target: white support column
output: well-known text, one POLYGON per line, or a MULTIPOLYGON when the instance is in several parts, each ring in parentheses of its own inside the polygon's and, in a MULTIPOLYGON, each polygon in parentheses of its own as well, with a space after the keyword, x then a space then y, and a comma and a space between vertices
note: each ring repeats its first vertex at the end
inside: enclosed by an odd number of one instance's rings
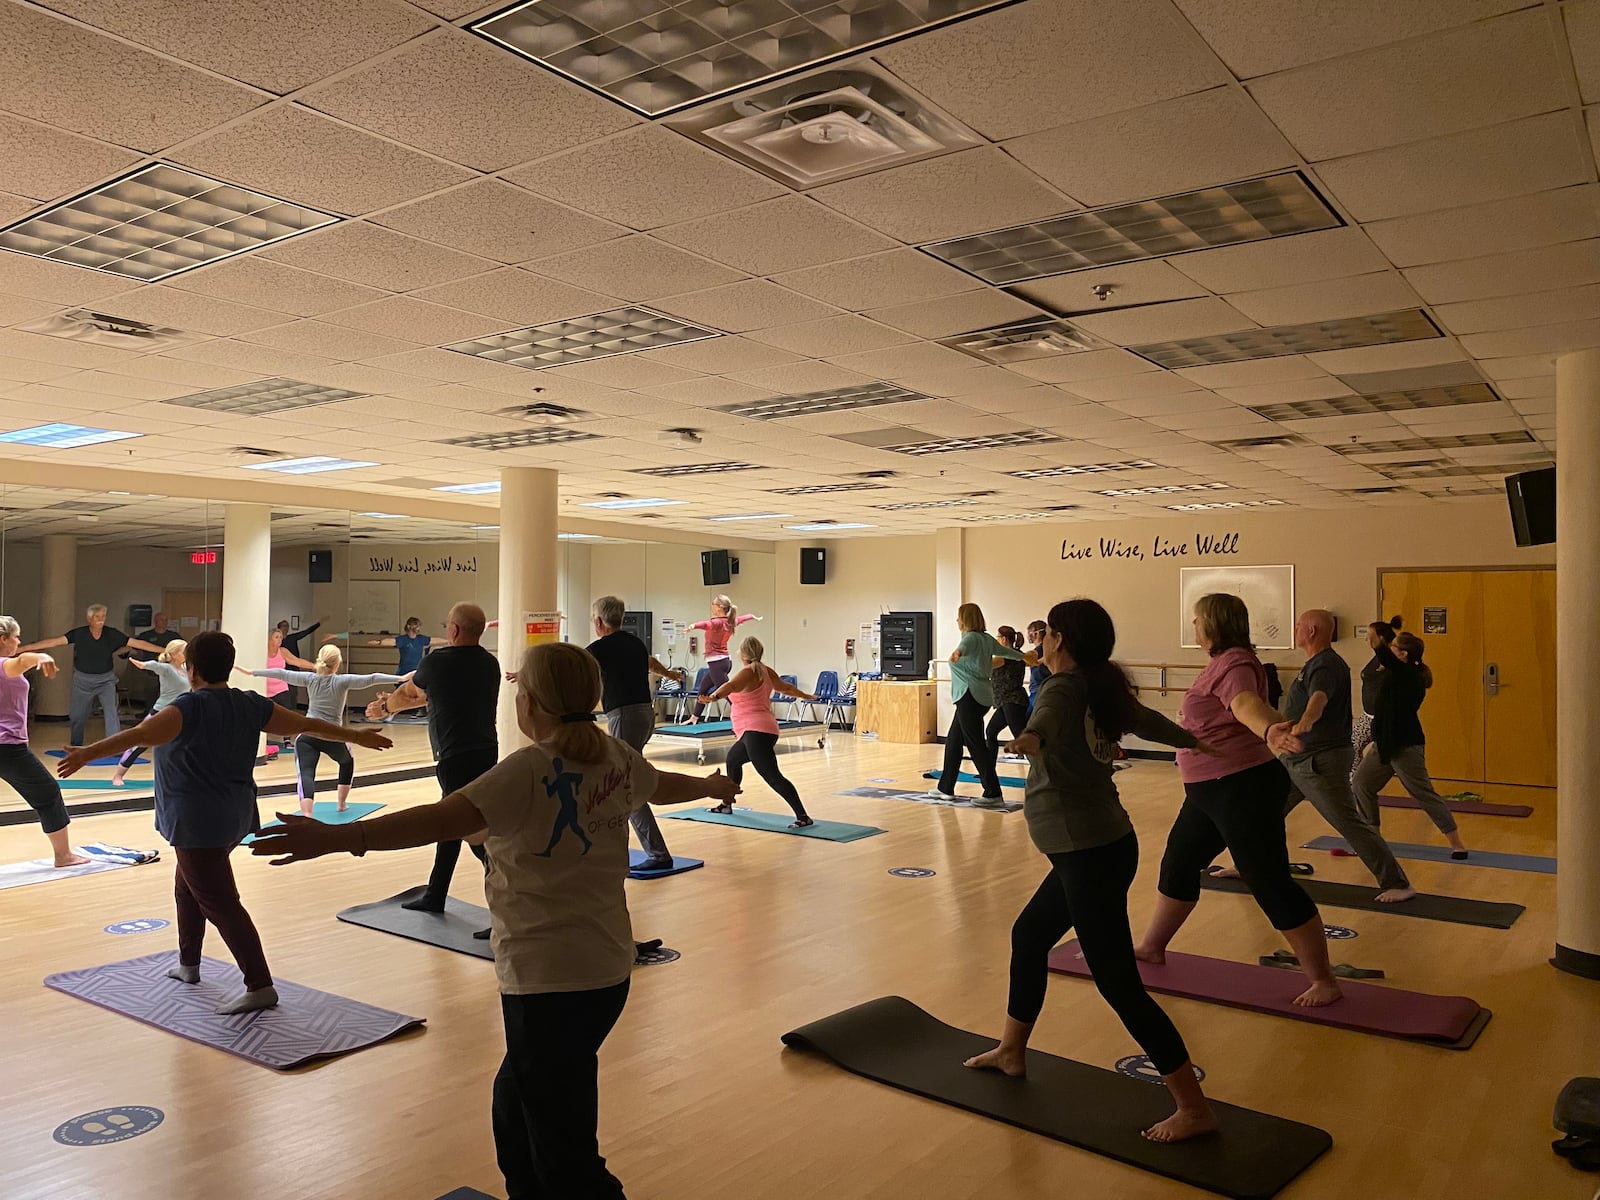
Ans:
MULTIPOLYGON (((225 506, 222 563, 222 629, 235 641, 238 665, 250 669, 261 669, 265 664, 266 642, 269 630, 269 587, 271 563, 271 506, 230 502, 225 506)), ((234 676, 233 687, 264 692, 265 680, 234 676)))
MULTIPOLYGON (((25 641, 58 636, 83 623, 84 615, 79 608, 76 595, 77 537, 71 534, 47 534, 42 537, 41 567, 40 628, 24 631, 25 641)), ((52 652, 60 668, 59 675, 48 681, 40 674, 35 675, 32 682, 36 716, 63 720, 68 716, 74 653, 70 647, 61 647, 52 652)))
MULTIPOLYGON (((936 531, 935 595, 932 633, 933 651, 936 661, 945 663, 945 670, 934 672, 944 679, 949 679, 948 657, 955 648, 960 636, 955 623, 958 609, 967 599, 965 592, 964 549, 965 530, 961 528, 941 528, 936 531)), ((954 714, 949 684, 941 684, 937 691, 938 729, 942 732, 948 729, 954 714)))
MULTIPOLYGON (((527 612, 558 612, 558 472, 547 468, 517 467, 501 471, 498 616, 500 622, 499 655, 503 669, 516 670, 525 648, 524 622, 527 612)), ((497 724, 501 755, 528 743, 518 727, 515 712, 515 688, 502 688, 497 724)))
POLYGON ((1594 667, 1600 660, 1600 628, 1594 617, 1600 609, 1600 427, 1600 349, 1563 354, 1557 361, 1557 452, 1559 457, 1557 511, 1557 640, 1558 654, 1557 717, 1558 759, 1557 826, 1558 860, 1556 949, 1552 963, 1564 971, 1600 980, 1600 754, 1594 746, 1595 729, 1600 728, 1600 678, 1594 667))

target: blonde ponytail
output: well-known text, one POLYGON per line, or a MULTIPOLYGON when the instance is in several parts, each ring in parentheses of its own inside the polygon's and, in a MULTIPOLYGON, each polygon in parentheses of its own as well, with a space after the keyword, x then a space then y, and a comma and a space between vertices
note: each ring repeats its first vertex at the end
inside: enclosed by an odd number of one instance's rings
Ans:
POLYGON ((575 719, 562 722, 546 744, 552 754, 577 763, 597 763, 605 757, 606 736, 590 718, 601 697, 601 677, 598 663, 587 651, 570 643, 547 643, 527 648, 517 676, 518 700, 557 717, 570 717, 575 719))
POLYGON ((185 651, 188 642, 183 639, 175 639, 166 644, 157 657, 157 661, 170 664, 174 656, 185 651))

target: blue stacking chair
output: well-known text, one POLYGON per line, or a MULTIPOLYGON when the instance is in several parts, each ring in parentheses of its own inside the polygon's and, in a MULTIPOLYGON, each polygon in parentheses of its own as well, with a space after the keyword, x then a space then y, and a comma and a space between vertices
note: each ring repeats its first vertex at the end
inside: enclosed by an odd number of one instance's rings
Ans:
MULTIPOLYGON (((802 703, 794 698, 775 691, 770 695, 769 704, 783 704, 787 706, 787 711, 781 719, 786 720, 791 719, 796 705, 802 703)), ((779 676, 783 682, 798 688, 797 675, 784 674, 779 676)))

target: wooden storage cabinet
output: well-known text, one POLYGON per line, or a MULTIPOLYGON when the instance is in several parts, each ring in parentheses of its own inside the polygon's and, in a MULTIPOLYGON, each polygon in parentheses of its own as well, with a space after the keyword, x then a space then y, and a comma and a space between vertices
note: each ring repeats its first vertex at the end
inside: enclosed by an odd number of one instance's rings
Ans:
POLYGON ((933 743, 937 737, 937 683, 930 681, 882 681, 864 680, 857 683, 857 708, 855 726, 857 734, 875 733, 881 741, 908 744, 933 743))

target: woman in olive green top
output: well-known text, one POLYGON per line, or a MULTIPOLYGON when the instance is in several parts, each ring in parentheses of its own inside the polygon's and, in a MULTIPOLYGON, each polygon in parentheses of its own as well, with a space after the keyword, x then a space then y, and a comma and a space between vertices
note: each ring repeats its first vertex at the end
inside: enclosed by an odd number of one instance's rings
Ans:
POLYGON ((964 751, 970 753, 983 787, 982 798, 971 802, 978 807, 1002 807, 1004 801, 996 771, 996 753, 988 746, 983 719, 994 703, 991 679, 993 658, 1016 659, 1032 665, 1038 659, 1001 643, 987 633, 984 616, 978 604, 965 603, 958 610, 957 623, 962 636, 950 658, 952 666, 952 699, 956 709, 945 740, 943 771, 930 797, 953 803, 964 751))

